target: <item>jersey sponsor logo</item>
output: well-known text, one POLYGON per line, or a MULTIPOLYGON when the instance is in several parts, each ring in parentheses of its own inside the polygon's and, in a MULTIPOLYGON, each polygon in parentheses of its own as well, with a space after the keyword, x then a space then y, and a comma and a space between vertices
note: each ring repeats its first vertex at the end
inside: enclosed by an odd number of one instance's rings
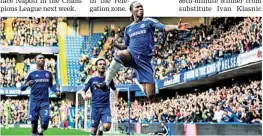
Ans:
POLYGON ((129 35, 130 37, 131 38, 138 35, 146 34, 146 30, 139 30, 141 31, 136 31, 132 33, 129 35))
POLYGON ((49 77, 49 73, 47 73, 44 75, 48 78, 49 77))
POLYGON ((35 81, 36 83, 43 82, 43 83, 50 82, 50 79, 35 79, 35 81))
POLYGON ((37 74, 35 77, 39 77, 37 74))

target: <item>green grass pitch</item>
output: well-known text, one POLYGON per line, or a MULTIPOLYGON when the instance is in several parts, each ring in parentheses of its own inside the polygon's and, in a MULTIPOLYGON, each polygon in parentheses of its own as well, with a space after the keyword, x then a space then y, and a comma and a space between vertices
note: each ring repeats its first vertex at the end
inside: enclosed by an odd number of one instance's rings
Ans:
MULTIPOLYGON (((89 136, 90 133, 88 132, 86 132, 82 130, 69 129, 67 130, 68 129, 63 130, 65 129, 53 128, 49 128, 48 130, 44 132, 44 136, 57 136, 61 135, 66 136, 79 136, 77 135, 81 136, 84 135, 89 136)), ((14 135, 19 136, 29 136, 32 134, 30 133, 31 129, 29 128, 8 128, 10 129, 1 128, 1 132, 0 135, 3 136, 7 136, 11 135, 16 136, 14 135)), ((126 134, 112 134, 108 132, 107 132, 105 133, 103 134, 105 135, 109 135, 107 136, 115 135, 119 135, 117 136, 123 135, 123 136, 126 134)))
MULTIPOLYGON (((67 129, 69 130, 65 129, 65 130, 57 128, 49 128, 48 130, 44 132, 44 135, 54 136, 61 135, 86 135, 88 136, 89 134, 89 132, 81 131, 83 130, 67 129)), ((29 128, 11 128, 7 129, 1 128, 1 135, 5 136, 10 135, 12 135, 27 136, 31 135, 30 131, 32 130, 29 128)))
MULTIPOLYGON (((48 130, 44 132, 44 136, 75 136, 85 136, 83 135, 89 136, 90 133, 82 130, 70 129, 51 128, 48 129, 48 130)), ((7 136, 11 135, 15 136, 29 136, 31 135, 30 130, 32 129, 28 128, 8 128, 10 129, 1 128, 1 132, 0 135, 3 136, 7 136)), ((125 136, 125 134, 114 134, 107 132, 103 134, 109 136, 115 135, 122 136, 122 135, 125 136)))

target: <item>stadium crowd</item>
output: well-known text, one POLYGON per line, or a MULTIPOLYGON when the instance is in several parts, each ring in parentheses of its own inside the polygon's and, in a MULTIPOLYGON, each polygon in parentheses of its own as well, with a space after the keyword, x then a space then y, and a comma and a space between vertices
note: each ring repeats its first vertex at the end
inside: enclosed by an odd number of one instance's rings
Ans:
MULTIPOLYGON (((250 80, 245 82, 238 81, 227 87, 226 86, 222 86, 214 88, 210 88, 209 90, 180 94, 178 93, 175 97, 169 98, 159 98, 153 102, 146 101, 145 98, 141 99, 137 99, 132 103, 131 108, 131 121, 134 122, 146 123, 155 122, 171 122, 198 123, 202 122, 219 123, 226 123, 230 122, 239 123, 261 123, 262 119, 262 86, 261 81, 263 81, 259 78, 254 80, 250 80)), ((124 101, 124 99, 120 99, 118 107, 118 113, 118 122, 128 122, 128 113, 127 102, 124 101)))
MULTIPOLYGON (((24 61, 23 62, 23 68, 19 67, 19 64, 21 64, 21 63, 17 63, 15 57, 6 57, 2 56, 4 57, 0 57, 0 66, 1 70, 0 77, 0 87, 5 87, 3 88, 11 87, 15 87, 19 88, 24 81, 24 78, 27 76, 28 72, 29 72, 36 68, 36 66, 35 61, 33 56, 25 57, 24 61)), ((56 62, 54 58, 50 57, 45 59, 45 69, 51 71, 53 75, 53 83, 56 84, 56 62)))
POLYGON ((9 19, 5 19, 1 18, 0 23, 0 35, 1 37, 0 46, 57 46, 58 41, 57 22, 57 18, 53 17, 43 17, 39 18, 33 17, 17 17, 13 18, 8 18, 13 20, 12 21, 11 27, 12 25, 12 35, 7 37, 8 36, 4 34, 7 23, 3 23, 9 19))
MULTIPOLYGON (((29 123, 28 116, 28 99, 9 99, 10 109, 10 123, 8 124, 27 124, 29 123)), ((1 124, 4 124, 5 120, 6 120, 4 112, 4 102, 5 104, 6 100, 1 100, 0 103, 1 107, 0 112, 1 124)))
MULTIPOLYGON (((155 79, 163 79, 173 75, 183 73, 190 70, 224 59, 249 51, 262 46, 262 29, 261 17, 233 18, 226 18, 220 17, 218 18, 213 18, 209 26, 204 25, 192 27, 189 32, 185 32, 177 31, 166 33, 156 30, 154 34, 155 49, 154 59, 151 61, 155 69, 155 79)), ((134 83, 135 72, 129 68, 122 68, 116 75, 114 82, 118 84, 134 83)), ((117 32, 111 31, 106 26, 105 33, 109 35, 108 39, 111 45, 113 39, 117 39, 119 43, 124 43, 124 29, 119 27, 117 32)), ((95 69, 88 61, 84 64, 81 58, 81 67, 88 65, 90 66, 86 69, 81 68, 80 71, 86 70, 88 71, 85 75, 80 77, 84 80, 89 76, 93 74, 95 69)), ((114 53, 118 50, 112 46, 109 47, 104 56, 107 60, 108 65, 111 61, 114 53)))
POLYGON ((21 82, 21 74, 15 69, 16 63, 16 62, 15 58, 7 58, 9 57, 4 58, 0 57, 1 72, 0 75, 0 83, 1 87, 13 87, 17 85, 15 84, 21 82))
POLYGON ((212 21, 210 26, 201 25, 200 27, 194 27, 190 32, 191 38, 183 41, 179 41, 180 39, 178 33, 168 33, 166 36, 160 32, 155 33, 155 38, 157 45, 155 52, 155 59, 153 60, 153 64, 155 67, 155 77, 158 79, 162 79, 175 74, 183 73, 190 70, 215 62, 221 59, 226 59, 239 54, 239 53, 243 53, 262 46, 262 40, 261 17, 255 17, 253 18, 216 18, 212 21))

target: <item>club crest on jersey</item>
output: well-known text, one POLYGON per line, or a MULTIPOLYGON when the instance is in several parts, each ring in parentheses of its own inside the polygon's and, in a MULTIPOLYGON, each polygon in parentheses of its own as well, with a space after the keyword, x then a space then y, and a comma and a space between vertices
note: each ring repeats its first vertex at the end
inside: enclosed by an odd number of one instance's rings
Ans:
POLYGON ((49 75, 47 72, 45 75, 48 79, 49 75))
POLYGON ((141 24, 140 27, 140 28, 144 28, 145 26, 145 24, 141 24))

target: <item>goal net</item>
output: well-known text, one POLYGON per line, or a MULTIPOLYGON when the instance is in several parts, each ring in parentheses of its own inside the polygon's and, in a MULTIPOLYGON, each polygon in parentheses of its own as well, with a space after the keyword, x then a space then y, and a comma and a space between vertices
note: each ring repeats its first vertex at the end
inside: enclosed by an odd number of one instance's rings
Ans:
POLYGON ((90 119, 90 107, 89 105, 90 101, 86 101, 84 100, 79 92, 77 92, 76 95, 76 107, 75 124, 75 128, 78 129, 82 129, 86 131, 87 131, 88 127, 88 123, 87 123, 90 119))
POLYGON ((114 103, 115 97, 115 93, 116 92, 112 91, 110 93, 110 105, 111 109, 112 123, 110 131, 110 133, 119 133, 118 128, 117 112, 117 107, 116 109, 114 103))

